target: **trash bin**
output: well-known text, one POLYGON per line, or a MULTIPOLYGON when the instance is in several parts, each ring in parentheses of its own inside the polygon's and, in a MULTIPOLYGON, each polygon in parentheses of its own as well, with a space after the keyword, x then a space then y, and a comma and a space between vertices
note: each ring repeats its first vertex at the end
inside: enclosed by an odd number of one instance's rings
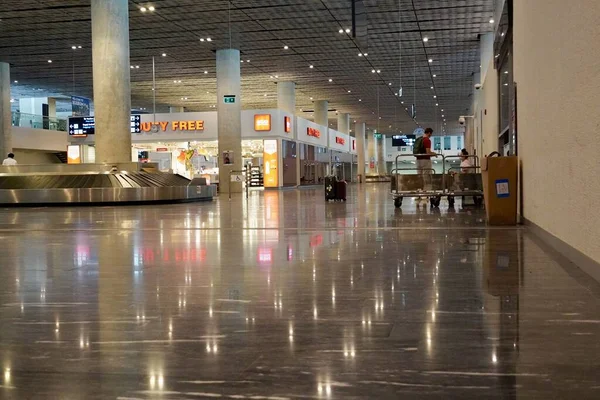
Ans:
POLYGON ((490 156, 482 159, 482 174, 485 204, 488 223, 490 225, 516 225, 517 221, 517 181, 518 157, 514 156, 500 157, 502 156, 490 156))

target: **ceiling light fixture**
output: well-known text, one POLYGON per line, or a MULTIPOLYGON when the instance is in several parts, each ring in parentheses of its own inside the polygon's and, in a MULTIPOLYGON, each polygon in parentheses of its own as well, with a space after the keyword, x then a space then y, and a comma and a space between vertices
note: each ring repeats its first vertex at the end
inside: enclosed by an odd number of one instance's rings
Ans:
POLYGON ((273 79, 275 77, 272 75, 271 74, 270 79, 273 79))
POLYGON ((433 86, 430 87, 433 91, 434 87, 433 86))
POLYGON ((439 106, 439 103, 436 103, 436 106, 439 106))
POLYGON ((152 12, 155 11, 155 7, 154 6, 150 6, 149 5, 148 10, 152 12))
POLYGON ((339 29, 338 33, 339 32, 341 34, 345 33, 344 32, 344 30, 343 29, 339 29))
POLYGON ((330 82, 333 82, 333 79, 331 78, 330 77, 328 81, 330 82))
POLYGON ((278 79, 278 75, 275 75, 275 78, 278 79))
POLYGON ((431 63, 433 62, 433 59, 429 59, 428 62, 431 63))
POLYGON ((351 93, 351 90, 348 90, 347 93, 351 93))
POLYGON ((504 37, 505 36, 505 32, 502 32, 501 35, 501 37, 504 37))
POLYGON ((212 40, 209 36, 208 38, 206 38, 207 43, 208 42, 212 42, 212 40))
POLYGON ((309 67, 311 69, 315 68, 313 67, 315 66, 311 64, 309 67))
POLYGON ((208 74, 208 71, 206 70, 205 69, 204 74, 208 74))
POLYGON ((364 53, 364 56, 367 57, 368 55, 368 53, 364 53))
POLYGON ((51 61, 49 58, 48 63, 52 63, 52 59, 51 61))
POLYGON ((147 10, 147 8, 145 7, 141 7, 140 10, 141 12, 145 13, 147 10))
POLYGON ((358 56, 361 57, 363 56, 363 53, 358 53, 358 56))
POLYGON ((435 74, 432 76, 435 78, 438 76, 435 74))
POLYGON ((251 63, 250 62, 249 58, 248 60, 246 60, 247 63, 251 63))
POLYGON ((362 99, 357 100, 360 102, 362 102, 362 99))
POLYGON ((162 53, 162 57, 166 57, 168 55, 166 53, 162 53))
POLYGON ((288 50, 289 48, 290 47, 286 45, 282 48, 284 48, 284 50, 288 50))
POLYGON ((203 42, 206 40, 203 38, 198 39, 202 42, 203 42))
POLYGON ((377 72, 378 74, 382 71, 378 69, 377 72))
POLYGON ((15 84, 18 83, 18 80, 15 80, 14 82, 15 84))
POLYGON ((438 97, 435 95, 432 97, 435 99, 438 97))
POLYGON ((138 65, 136 65, 135 68, 138 69, 141 67, 138 65))
POLYGON ((374 69, 373 68, 371 72, 374 73, 377 71, 374 69))
POLYGON ((391 82, 387 85, 392 86, 392 83, 391 82))
POLYGON ((310 100, 313 100, 313 97, 310 97, 310 100))
POLYGON ((424 37, 423 40, 423 42, 427 43, 429 41, 428 37, 424 37))
POLYGON ((493 18, 489 20, 490 25, 491 24, 494 24, 495 20, 493 18))
POLYGON ((347 28, 346 27, 345 33, 349 34, 351 31, 351 29, 347 28))
POLYGON ((77 46, 71 46, 72 49, 75 50, 77 49, 77 46))

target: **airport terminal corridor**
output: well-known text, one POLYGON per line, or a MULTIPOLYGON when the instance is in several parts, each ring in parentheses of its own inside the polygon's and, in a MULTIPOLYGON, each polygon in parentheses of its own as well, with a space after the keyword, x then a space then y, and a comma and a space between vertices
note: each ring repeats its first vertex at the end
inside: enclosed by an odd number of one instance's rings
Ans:
POLYGON ((0 399, 270 399, 497 399, 600 398, 600 350, 600 285, 560 258, 523 228, 488 228, 483 210, 472 208, 451 210, 443 203, 439 211, 407 201, 401 210, 395 209, 387 184, 349 185, 348 202, 325 203, 322 189, 252 192, 248 201, 238 193, 230 202, 224 194, 212 202, 153 206, 0 209, 0 368, 0 399))

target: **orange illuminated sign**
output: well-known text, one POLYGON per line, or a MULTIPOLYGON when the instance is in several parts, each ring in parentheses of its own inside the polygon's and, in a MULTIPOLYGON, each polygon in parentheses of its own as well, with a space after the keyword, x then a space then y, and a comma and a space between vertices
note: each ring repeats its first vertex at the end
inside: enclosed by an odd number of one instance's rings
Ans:
POLYGON ((284 119, 284 130, 286 133, 290 133, 291 131, 291 119, 289 116, 285 116, 284 119))
POLYGON ((337 144, 344 145, 345 143, 345 139, 341 137, 337 137, 336 136, 335 141, 337 144))
POLYGON ((67 163, 70 164, 81 164, 81 149, 79 145, 69 145, 67 148, 67 163))
POLYGON ((314 128, 308 127, 307 130, 307 135, 310 136, 317 138, 320 138, 321 136, 321 134, 319 130, 314 128))
POLYGON ((146 122, 142 122, 140 127, 142 132, 161 131, 165 132, 170 125, 172 131, 191 131, 204 130, 204 121, 200 120, 198 121, 174 121, 146 122))
POLYGON ((254 116, 254 130, 257 131, 270 131, 271 129, 271 115, 269 114, 258 114, 254 116))
POLYGON ((263 145, 264 143, 263 163, 264 161, 264 187, 278 187, 278 145, 277 140, 264 140, 263 145))

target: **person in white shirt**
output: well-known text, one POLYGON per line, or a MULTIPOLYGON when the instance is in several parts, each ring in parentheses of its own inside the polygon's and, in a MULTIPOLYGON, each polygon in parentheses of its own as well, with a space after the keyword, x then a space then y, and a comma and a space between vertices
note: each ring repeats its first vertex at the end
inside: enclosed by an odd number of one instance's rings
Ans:
POLYGON ((8 166, 17 165, 17 161, 13 158, 15 157, 13 153, 9 153, 6 159, 3 160, 2 165, 4 166, 8 166))
POLYGON ((461 169, 461 173, 471 173, 475 172, 473 166, 473 164, 468 156, 469 156, 469 154, 467 150, 463 148, 461 151, 461 163, 460 165, 461 169))

